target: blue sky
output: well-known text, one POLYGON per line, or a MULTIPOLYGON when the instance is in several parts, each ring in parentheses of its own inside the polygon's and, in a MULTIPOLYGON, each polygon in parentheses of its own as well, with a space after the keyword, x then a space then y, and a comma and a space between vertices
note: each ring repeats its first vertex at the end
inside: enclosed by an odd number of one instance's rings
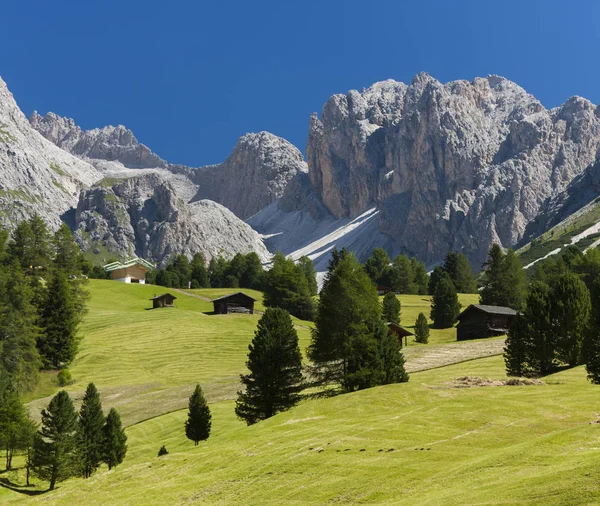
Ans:
POLYGON ((425 71, 443 82, 497 73, 517 82, 549 108, 558 105, 574 94, 600 103, 600 1, 509 0, 319 1, 159 1, 149 0, 57 1, 4 0, 0 22, 0 72, 25 113, 51 111, 74 118, 84 129, 122 123, 133 130, 140 141, 171 162, 196 166, 223 161, 243 133, 265 130, 284 137, 304 151, 310 113, 319 110, 330 95, 364 87, 388 77, 408 83, 417 72, 425 71))

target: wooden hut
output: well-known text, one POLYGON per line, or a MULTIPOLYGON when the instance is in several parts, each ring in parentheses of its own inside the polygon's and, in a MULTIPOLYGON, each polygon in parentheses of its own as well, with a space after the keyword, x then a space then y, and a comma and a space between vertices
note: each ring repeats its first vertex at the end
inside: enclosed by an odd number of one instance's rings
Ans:
POLYGON ((212 301, 214 305, 214 313, 218 314, 241 313, 254 314, 254 304, 256 300, 243 292, 238 292, 236 293, 230 294, 217 298, 212 301))
POLYGON ((403 327, 397 324, 392 322, 387 322, 387 326, 390 332, 395 334, 398 337, 401 348, 403 344, 403 338, 404 340, 404 345, 407 345, 408 337, 415 335, 403 327))
POLYGON ((377 292, 379 296, 384 295, 388 293, 393 291, 391 287, 386 286, 382 285, 377 285, 377 292))
POLYGON ((463 340, 492 337, 506 334, 517 315, 518 311, 508 307, 485 305, 478 305, 472 304, 467 307, 458 317, 459 322, 457 326, 457 340, 463 340))
POLYGON ((109 273, 112 280, 120 281, 126 283, 134 283, 145 284, 145 277, 147 273, 155 268, 153 264, 143 259, 135 258, 123 263, 118 261, 105 265, 103 268, 105 272, 109 273))
POLYGON ((154 297, 150 299, 153 303, 153 308, 174 307, 174 301, 178 298, 169 293, 165 293, 154 297))

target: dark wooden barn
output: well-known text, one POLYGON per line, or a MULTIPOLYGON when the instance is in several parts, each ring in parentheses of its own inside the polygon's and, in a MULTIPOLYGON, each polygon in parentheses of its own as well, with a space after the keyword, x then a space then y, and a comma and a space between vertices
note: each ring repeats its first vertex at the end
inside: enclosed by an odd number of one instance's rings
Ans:
POLYGON ((174 300, 178 298, 169 293, 165 293, 154 297, 150 299, 153 303, 153 308, 170 307, 174 307, 174 300))
POLYGON ((386 286, 382 285, 377 285, 377 292, 379 296, 384 295, 388 293, 393 291, 391 287, 386 286))
POLYGON ((457 340, 465 340, 492 337, 506 334, 518 313, 516 310, 508 307, 485 305, 469 305, 458 317, 459 322, 457 326, 457 340))
POLYGON ((214 308, 214 313, 218 314, 239 313, 243 313, 254 314, 254 304, 256 300, 243 292, 238 292, 232 294, 226 295, 213 300, 214 308))
POLYGON ((407 345, 408 337, 415 335, 403 327, 397 324, 392 322, 388 322, 387 324, 389 331, 395 334, 398 338, 401 346, 403 346, 403 338, 404 340, 404 345, 407 345))

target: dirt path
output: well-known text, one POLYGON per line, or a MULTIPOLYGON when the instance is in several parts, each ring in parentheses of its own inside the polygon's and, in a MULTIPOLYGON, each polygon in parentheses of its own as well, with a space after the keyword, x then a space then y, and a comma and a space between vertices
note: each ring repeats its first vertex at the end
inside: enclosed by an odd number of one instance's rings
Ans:
POLYGON ((174 288, 170 289, 181 294, 196 298, 200 300, 211 302, 212 302, 212 299, 197 294, 191 293, 182 289, 174 288))
POLYGON ((404 355, 406 359, 406 368, 408 372, 417 372, 462 362, 475 359, 488 357, 502 354, 504 349, 504 339, 492 339, 448 344, 432 345, 411 346, 403 348, 404 355))

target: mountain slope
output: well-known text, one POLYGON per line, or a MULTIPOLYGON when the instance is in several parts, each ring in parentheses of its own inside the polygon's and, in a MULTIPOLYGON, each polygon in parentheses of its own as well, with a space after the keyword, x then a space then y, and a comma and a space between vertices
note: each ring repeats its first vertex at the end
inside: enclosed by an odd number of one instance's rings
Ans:
POLYGON ((6 84, 0 78, 0 222, 3 227, 8 227, 37 213, 45 218, 52 227, 57 227, 60 222, 60 216, 77 203, 80 189, 93 183, 103 176, 91 165, 63 151, 30 127, 26 118, 18 107, 6 84))

